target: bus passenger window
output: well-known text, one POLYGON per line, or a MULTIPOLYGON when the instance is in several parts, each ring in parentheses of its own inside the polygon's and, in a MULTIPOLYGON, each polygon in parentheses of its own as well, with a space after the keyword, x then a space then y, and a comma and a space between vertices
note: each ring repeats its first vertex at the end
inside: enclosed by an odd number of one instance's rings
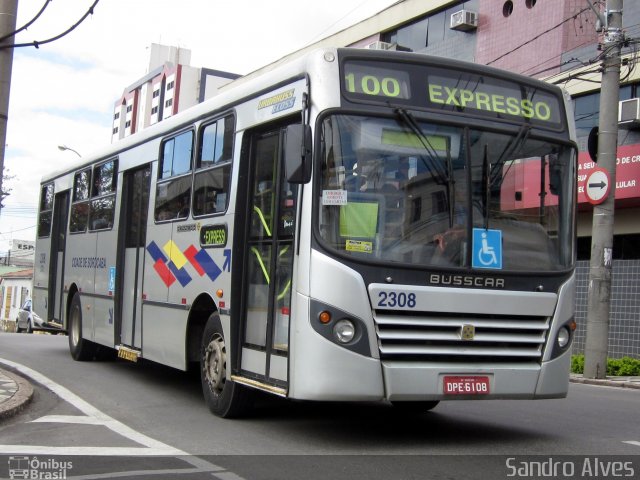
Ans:
POLYGON ((168 182, 158 183, 156 193, 155 221, 163 221, 187 218, 189 214, 189 203, 191 196, 191 176, 184 176, 168 182))
POLYGON ((71 208, 69 227, 69 231, 72 233, 76 233, 85 232, 87 229, 89 209, 89 203, 85 201, 85 202, 74 203, 71 208))
POLYGON ((191 196, 191 176, 183 175, 191 171, 194 132, 190 130, 164 141, 161 148, 161 157, 159 163, 159 177, 157 186, 154 217, 156 221, 166 221, 176 219, 184 219, 189 217, 191 196))
POLYGON ((228 187, 230 178, 231 168, 230 163, 221 168, 217 168, 197 173, 195 178, 194 191, 194 215, 196 216, 224 212, 226 208, 228 187))
POLYGON ((234 121, 232 116, 227 116, 205 126, 201 129, 198 156, 196 162, 196 171, 194 183, 194 193, 193 216, 203 216, 226 211, 231 172, 234 121))
POLYGON ((69 229, 70 233, 76 233, 85 232, 87 229, 89 214, 89 203, 88 201, 90 193, 91 177, 91 170, 87 169, 76 173, 74 177, 73 196, 73 201, 70 214, 69 229))
POLYGON ((38 238, 49 237, 51 230, 53 206, 54 192, 54 186, 52 182, 43 186, 41 191, 40 208, 40 214, 38 220, 38 238))
POLYGON ((187 131, 177 136, 169 139, 164 142, 161 150, 162 152, 160 160, 160 175, 159 179, 164 179, 191 171, 191 163, 193 144, 193 131, 187 131))
POLYGON ((115 206, 115 200, 117 161, 111 160, 95 167, 93 174, 92 198, 90 206, 89 226, 89 230, 102 230, 111 229, 113 225, 115 206))

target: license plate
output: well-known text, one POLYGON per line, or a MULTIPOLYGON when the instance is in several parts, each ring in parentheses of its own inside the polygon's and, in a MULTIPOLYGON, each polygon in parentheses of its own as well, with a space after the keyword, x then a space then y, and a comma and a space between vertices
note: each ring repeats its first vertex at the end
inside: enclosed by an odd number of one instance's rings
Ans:
POLYGON ((490 393, 490 384, 488 376, 444 376, 443 381, 443 393, 446 395, 485 395, 490 393))

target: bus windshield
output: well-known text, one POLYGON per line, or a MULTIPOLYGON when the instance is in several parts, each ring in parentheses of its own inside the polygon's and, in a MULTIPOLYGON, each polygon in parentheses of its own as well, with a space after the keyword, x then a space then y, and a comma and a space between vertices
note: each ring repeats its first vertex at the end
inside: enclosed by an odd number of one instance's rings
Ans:
POLYGON ((325 118, 320 129, 322 163, 320 184, 318 226, 322 243, 342 255, 369 261, 424 266, 542 272, 567 270, 573 263, 572 239, 574 234, 573 206, 575 199, 575 152, 573 147, 532 137, 526 124, 516 133, 498 133, 477 128, 463 128, 418 121, 409 113, 399 109, 395 118, 348 115, 333 115, 325 118))

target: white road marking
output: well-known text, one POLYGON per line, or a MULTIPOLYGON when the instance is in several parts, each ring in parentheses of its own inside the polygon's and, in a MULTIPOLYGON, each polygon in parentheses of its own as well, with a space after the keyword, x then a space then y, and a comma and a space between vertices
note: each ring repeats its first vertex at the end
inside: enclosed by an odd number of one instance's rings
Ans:
MULTIPOLYGON (((68 478, 75 480, 93 480, 117 478, 130 478, 139 476, 143 476, 145 477, 155 475, 173 475, 177 476, 182 475, 189 475, 199 473, 211 473, 212 475, 217 471, 207 469, 195 468, 190 469, 178 469, 156 470, 148 470, 132 471, 112 473, 100 474, 81 476, 73 476, 68 478)), ((221 480, 232 480, 231 478, 221 477, 221 480)), ((225 475, 225 474, 214 475, 216 476, 225 475)))
POLYGON ((12 361, 0 358, 0 362, 13 368, 34 380, 48 389, 83 413, 97 422, 96 425, 102 425, 108 428, 122 436, 146 447, 160 451, 164 451, 166 455, 187 456, 188 453, 165 444, 134 430, 120 422, 105 414, 87 402, 76 395, 65 387, 56 383, 40 373, 30 368, 12 361))
POLYGON ((3 455, 8 454, 54 455, 83 456, 173 456, 168 450, 164 449, 122 447, 82 447, 80 446, 68 447, 40 446, 30 445, 0 445, 0 449, 3 455))
POLYGON ((640 448, 640 441, 623 441, 622 443, 630 444, 635 446, 639 446, 640 448))
POLYGON ((71 415, 48 415, 31 421, 30 423, 64 423, 75 424, 98 425, 102 425, 102 421, 98 419, 91 417, 87 416, 71 415))
MULTIPOLYGON (((66 388, 38 372, 26 366, 0 357, 0 363, 13 368, 48 389, 86 415, 51 415, 42 417, 32 422, 74 423, 78 424, 101 425, 126 438, 145 447, 143 448, 119 447, 62 447, 27 445, 0 445, 0 451, 4 454, 63 455, 114 456, 164 456, 179 457, 186 463, 192 465, 195 469, 184 469, 137 472, 147 475, 161 474, 165 472, 180 474, 204 472, 223 480, 244 480, 239 475, 195 456, 191 456, 186 452, 151 438, 131 428, 102 412, 66 388)), ((109 473, 104 476, 89 475, 75 478, 113 478, 117 476, 136 476, 130 472, 109 473)))

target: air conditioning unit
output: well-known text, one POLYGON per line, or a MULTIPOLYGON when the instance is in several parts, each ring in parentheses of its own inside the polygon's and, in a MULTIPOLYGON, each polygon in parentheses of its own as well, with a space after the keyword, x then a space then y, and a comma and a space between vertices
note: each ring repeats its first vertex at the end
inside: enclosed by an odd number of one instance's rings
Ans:
POLYGON ((377 50, 393 50, 397 49, 395 44, 381 41, 376 41, 369 44, 365 47, 365 48, 377 50))
POLYGON ((452 14, 450 21, 450 29, 462 31, 468 31, 476 29, 478 26, 478 14, 474 12, 467 10, 463 9, 452 14))
POLYGON ((632 98, 634 99, 624 100, 619 102, 618 122, 620 127, 629 129, 640 128, 640 98, 632 98))

